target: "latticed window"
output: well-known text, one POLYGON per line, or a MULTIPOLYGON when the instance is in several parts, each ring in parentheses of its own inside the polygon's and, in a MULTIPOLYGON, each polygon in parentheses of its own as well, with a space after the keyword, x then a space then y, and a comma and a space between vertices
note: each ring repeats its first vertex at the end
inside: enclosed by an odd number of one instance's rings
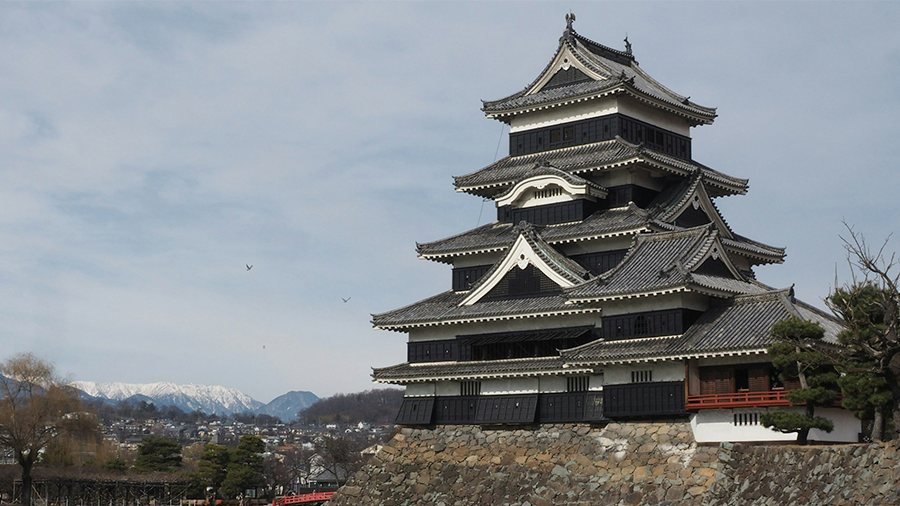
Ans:
POLYGON ((568 376, 567 379, 567 392, 585 392, 589 390, 590 379, 589 376, 568 376))
POLYGON ((652 382, 652 370, 642 370, 640 371, 632 371, 631 374, 632 383, 637 383, 652 382))
POLYGON ((466 396, 476 396, 481 394, 481 381, 462 381, 461 384, 461 395, 466 396))
POLYGON ((759 413, 752 412, 750 413, 735 413, 733 416, 733 425, 738 426, 759 425, 759 413))
POLYGON ((648 335, 649 331, 649 327, 648 322, 646 317, 642 315, 635 317, 634 324, 634 336, 644 336, 648 335))

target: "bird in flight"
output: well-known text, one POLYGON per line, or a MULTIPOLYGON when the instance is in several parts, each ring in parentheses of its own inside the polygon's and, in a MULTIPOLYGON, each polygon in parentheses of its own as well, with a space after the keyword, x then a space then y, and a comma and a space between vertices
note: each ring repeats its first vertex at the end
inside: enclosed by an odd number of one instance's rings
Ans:
POLYGON ((244 264, 246 265, 246 270, 249 271, 252 269, 253 265, 248 264, 244 264))
POLYGON ((347 303, 352 297, 345 298, 341 297, 344 303, 347 303))

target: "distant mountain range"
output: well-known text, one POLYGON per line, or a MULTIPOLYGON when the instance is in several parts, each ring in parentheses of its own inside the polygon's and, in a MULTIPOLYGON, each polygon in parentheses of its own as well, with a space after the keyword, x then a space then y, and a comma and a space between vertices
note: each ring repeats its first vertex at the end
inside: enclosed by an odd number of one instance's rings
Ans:
POLYGON ((197 410, 202 411, 207 414, 228 415, 247 412, 275 416, 286 422, 296 420, 298 412, 319 400, 315 394, 305 391, 292 391, 275 398, 266 405, 237 390, 219 386, 197 385, 193 384, 181 385, 163 382, 144 384, 114 383, 101 383, 82 381, 76 381, 71 384, 82 391, 89 398, 112 402, 123 401, 137 403, 141 401, 152 402, 159 407, 166 406, 174 406, 188 413, 197 410))

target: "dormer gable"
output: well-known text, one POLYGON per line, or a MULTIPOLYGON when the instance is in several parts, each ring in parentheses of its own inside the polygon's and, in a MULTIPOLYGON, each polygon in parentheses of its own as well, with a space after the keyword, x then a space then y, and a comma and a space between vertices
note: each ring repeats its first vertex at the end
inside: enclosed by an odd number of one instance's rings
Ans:
POLYGON ((727 255, 719 233, 712 224, 691 229, 637 235, 625 258, 614 268, 565 292, 571 303, 588 302, 657 295, 689 291, 724 297, 740 293, 755 293, 759 288, 747 280, 727 255))
POLYGON ((711 224, 725 239, 733 239, 734 235, 732 231, 713 202, 706 188, 704 174, 698 170, 685 184, 681 186, 681 191, 673 195, 662 196, 663 201, 658 204, 659 213, 655 215, 657 220, 676 228, 686 229, 711 224))
MULTIPOLYGON (((467 296, 460 302, 460 306, 472 305, 486 298, 495 298, 498 294, 497 288, 504 284, 508 285, 512 283, 521 285, 521 294, 528 295, 556 292, 575 286, 589 276, 588 271, 575 262, 565 257, 541 239, 532 225, 524 222, 518 225, 519 234, 502 259, 493 266, 472 288, 467 296)), ((511 296, 517 295, 506 293, 511 296)))
POLYGON ((580 198, 594 201, 607 195, 607 190, 583 178, 573 175, 544 163, 535 165, 531 173, 514 185, 508 190, 495 198, 496 207, 510 206, 521 208, 571 201, 580 198))

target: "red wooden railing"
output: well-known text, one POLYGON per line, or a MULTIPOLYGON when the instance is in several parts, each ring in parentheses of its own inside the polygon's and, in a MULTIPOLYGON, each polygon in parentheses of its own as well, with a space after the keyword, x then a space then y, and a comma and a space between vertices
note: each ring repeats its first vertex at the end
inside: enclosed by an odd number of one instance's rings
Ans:
POLYGON ((305 494, 278 497, 273 502, 273 506, 283 506, 293 504, 299 504, 311 502, 325 501, 331 498, 334 493, 333 491, 331 492, 320 492, 305 494))
POLYGON ((788 406, 792 404, 785 398, 786 390, 771 391, 745 392, 722 394, 688 395, 685 410, 728 408, 753 407, 780 406, 788 406))

